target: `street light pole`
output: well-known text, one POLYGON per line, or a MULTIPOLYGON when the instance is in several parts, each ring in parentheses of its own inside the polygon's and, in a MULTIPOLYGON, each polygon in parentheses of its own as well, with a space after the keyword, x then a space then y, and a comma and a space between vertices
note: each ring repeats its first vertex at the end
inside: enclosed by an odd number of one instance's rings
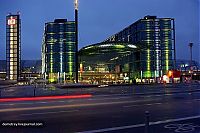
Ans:
POLYGON ((190 67, 191 79, 192 81, 192 51, 193 43, 189 43, 190 51, 190 67))
POLYGON ((74 0, 75 8, 75 34, 76 38, 75 42, 76 46, 75 59, 75 74, 76 72, 75 79, 76 83, 78 83, 78 65, 79 67, 78 62, 78 0, 74 0))

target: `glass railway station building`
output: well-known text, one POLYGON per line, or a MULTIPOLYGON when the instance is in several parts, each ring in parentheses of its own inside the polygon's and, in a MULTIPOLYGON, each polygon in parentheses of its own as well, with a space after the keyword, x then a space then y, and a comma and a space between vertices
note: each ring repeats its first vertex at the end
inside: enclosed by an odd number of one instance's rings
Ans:
POLYGON ((115 34, 106 39, 100 43, 90 45, 83 48, 79 51, 80 73, 79 72, 80 81, 87 81, 92 83, 96 82, 97 83, 107 82, 108 83, 119 82, 117 83, 126 82, 154 82, 160 80, 160 77, 167 74, 169 70, 173 70, 175 66, 175 59, 176 61, 175 52, 175 24, 174 19, 170 18, 158 18, 155 16, 145 16, 144 18, 139 20, 115 34))
POLYGON ((131 80, 139 76, 139 72, 137 71, 139 68, 139 61, 140 57, 139 48, 132 44, 123 42, 102 42, 104 43, 100 43, 87 46, 83 48, 79 51, 79 55, 80 69, 79 73, 80 81, 86 82, 94 84, 111 83, 116 83, 129 82, 131 77, 131 80))
MULTIPOLYGON (((169 70, 173 70, 175 67, 175 23, 173 18, 158 18, 155 16, 146 16, 139 20, 101 42, 96 44, 92 44, 82 48, 79 51, 79 82, 98 83, 120 83, 143 82, 154 82, 159 80, 162 76, 167 74, 169 70)), ((45 78, 50 82, 57 82, 74 81, 76 73, 75 66, 76 61, 75 56, 76 47, 75 42, 75 22, 64 19, 57 19, 53 22, 45 23, 45 29, 42 48, 42 72, 45 78)))

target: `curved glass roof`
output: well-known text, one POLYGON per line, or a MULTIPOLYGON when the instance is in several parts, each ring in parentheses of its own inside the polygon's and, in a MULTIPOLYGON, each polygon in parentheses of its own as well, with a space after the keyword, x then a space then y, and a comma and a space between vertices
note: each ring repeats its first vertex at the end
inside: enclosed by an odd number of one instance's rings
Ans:
POLYGON ((100 43, 94 44, 81 48, 83 49, 80 49, 79 54, 81 58, 82 61, 84 61, 96 63, 103 63, 107 62, 108 63, 119 59, 123 57, 124 56, 130 55, 132 53, 139 50, 138 49, 137 46, 130 43, 120 42, 104 42, 100 43))
POLYGON ((82 54, 86 55, 88 54, 92 55, 90 54, 99 54, 97 53, 102 54, 108 52, 112 52, 127 53, 131 52, 137 49, 137 46, 129 43, 119 42, 108 42, 110 43, 102 42, 104 43, 99 43, 90 45, 82 48, 83 49, 80 49, 79 53, 82 54))

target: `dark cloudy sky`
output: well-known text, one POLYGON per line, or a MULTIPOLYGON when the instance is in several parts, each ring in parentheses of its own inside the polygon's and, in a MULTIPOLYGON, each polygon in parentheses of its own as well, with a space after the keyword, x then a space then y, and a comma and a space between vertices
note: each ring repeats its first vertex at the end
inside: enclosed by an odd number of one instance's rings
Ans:
MULTIPOLYGON (((146 15, 155 15, 159 17, 170 17, 175 18, 176 24, 176 36, 177 58, 180 59, 189 59, 189 55, 188 42, 194 42, 193 55, 195 59, 200 61, 199 52, 200 54, 199 32, 200 28, 199 27, 199 0, 80 0, 79 5, 79 29, 79 49, 84 46, 102 41, 111 35, 117 32, 141 18, 142 18, 146 15)), ((69 20, 74 20, 74 9, 73 0, 0 0, 0 59, 5 59, 5 17, 9 12, 14 13, 21 11, 22 27, 22 59, 40 59, 41 55, 41 48, 42 36, 44 28, 44 23, 52 21, 56 18, 66 18, 69 20)))

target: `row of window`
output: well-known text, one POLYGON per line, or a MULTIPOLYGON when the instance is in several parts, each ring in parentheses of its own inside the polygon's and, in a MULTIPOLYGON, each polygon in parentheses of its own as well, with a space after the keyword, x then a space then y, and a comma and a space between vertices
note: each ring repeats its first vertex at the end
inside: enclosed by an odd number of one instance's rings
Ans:
MULTIPOLYGON (((45 52, 46 53, 57 53, 55 54, 63 53, 61 54, 68 53, 74 53, 75 55, 75 48, 71 49, 73 48, 67 47, 46 47, 45 52)), ((43 50, 43 52, 44 52, 44 51, 43 50)))
POLYGON ((52 32, 58 33, 59 32, 75 32, 75 25, 73 24, 62 24, 64 25, 59 24, 56 24, 52 25, 47 25, 45 28, 47 33, 48 31, 49 33, 52 32))
POLYGON ((51 62, 55 64, 56 63, 61 63, 62 62, 64 64, 75 61, 75 56, 70 56, 72 57, 67 56, 63 56, 61 59, 61 57, 57 57, 55 56, 51 58, 52 57, 47 56, 45 62, 51 62))
POLYGON ((7 57, 7 61, 8 60, 12 62, 12 61, 16 61, 17 63, 18 59, 19 58, 13 58, 7 57))
POLYGON ((12 28, 8 29, 7 28, 7 33, 17 33, 18 31, 18 29, 17 28, 11 29, 12 28))

